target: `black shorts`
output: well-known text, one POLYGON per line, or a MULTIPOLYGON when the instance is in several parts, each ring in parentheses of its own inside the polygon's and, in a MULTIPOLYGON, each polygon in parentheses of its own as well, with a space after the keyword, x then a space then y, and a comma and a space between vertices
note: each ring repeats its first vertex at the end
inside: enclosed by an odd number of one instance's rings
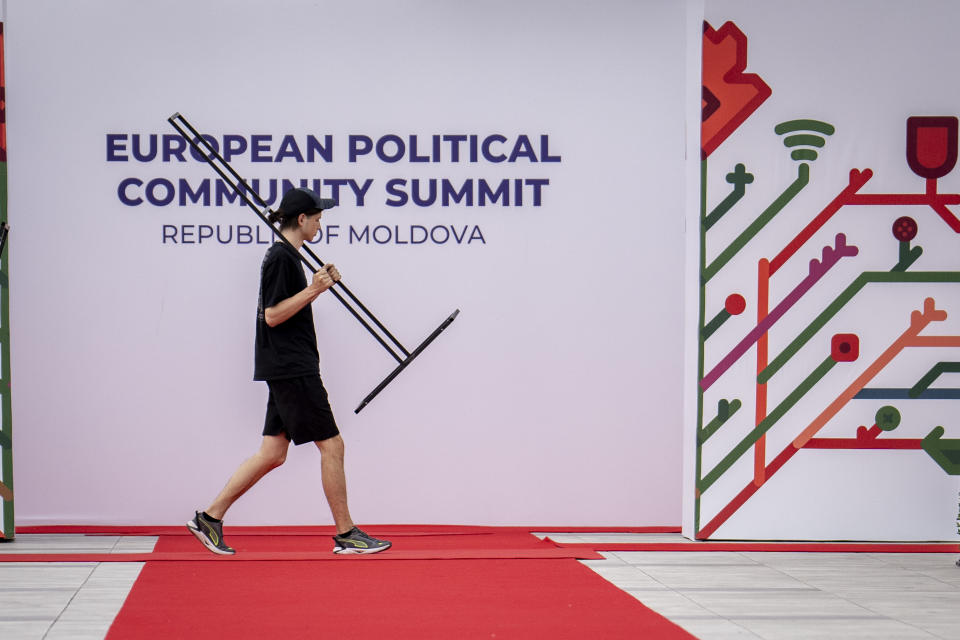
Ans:
POLYGON ((269 392, 263 435, 268 436, 284 435, 296 445, 328 439, 340 434, 335 421, 320 374, 300 377, 267 381, 269 392))

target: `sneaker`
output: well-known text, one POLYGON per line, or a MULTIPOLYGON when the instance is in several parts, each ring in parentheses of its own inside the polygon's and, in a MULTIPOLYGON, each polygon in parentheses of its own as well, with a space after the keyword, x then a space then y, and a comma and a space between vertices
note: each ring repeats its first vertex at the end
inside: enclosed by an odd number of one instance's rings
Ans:
POLYGON ((205 547, 214 553, 224 555, 230 555, 235 554, 235 550, 226 544, 223 539, 222 528, 222 522, 213 522, 209 520, 200 512, 196 512, 195 518, 187 522, 186 525, 191 532, 205 547))
POLYGON ((374 538, 370 536, 355 526, 350 532, 343 536, 337 535, 332 537, 335 543, 333 552, 339 554, 363 554, 376 553, 387 549, 393 546, 391 542, 374 538))

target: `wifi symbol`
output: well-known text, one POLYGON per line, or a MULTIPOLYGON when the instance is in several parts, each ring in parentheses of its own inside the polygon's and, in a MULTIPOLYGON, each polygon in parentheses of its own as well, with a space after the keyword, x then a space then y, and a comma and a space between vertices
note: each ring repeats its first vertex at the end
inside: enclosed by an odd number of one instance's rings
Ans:
POLYGON ((809 147, 822 148, 825 143, 825 139, 814 132, 829 136, 835 132, 835 128, 830 124, 816 120, 801 119, 783 122, 775 126, 776 135, 790 134, 783 139, 784 144, 788 149, 792 149, 791 158, 798 161, 812 161, 817 159, 818 155, 816 150, 812 148, 794 148, 798 147, 809 147))

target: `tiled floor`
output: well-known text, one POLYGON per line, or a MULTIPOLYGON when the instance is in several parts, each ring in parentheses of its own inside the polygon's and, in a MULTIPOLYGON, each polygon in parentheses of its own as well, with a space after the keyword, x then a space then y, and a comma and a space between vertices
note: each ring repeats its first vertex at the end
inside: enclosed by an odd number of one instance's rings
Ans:
MULTIPOLYGON (((766 640, 833 639, 910 640, 916 638, 960 639, 960 568, 954 565, 956 557, 950 554, 925 554, 746 552, 655 552, 603 552, 604 560, 583 561, 593 570, 702 640, 761 638, 766 640)), ((622 542, 685 541, 670 534, 655 536, 640 534, 549 535, 556 542, 622 542)))
MULTIPOLYGON (((589 568, 703 640, 758 638, 769 640, 832 639, 910 640, 916 638, 960 639, 960 571, 950 554, 799 553, 779 552, 604 552, 604 560, 583 561, 589 568)), ((141 569, 142 563, 0 563, 0 638, 7 640, 51 638, 76 639, 103 638, 141 569)), ((152 551, 157 538, 124 536, 22 535, 13 543, 0 543, 0 553, 139 553, 152 551)), ((558 542, 677 542, 685 539, 673 534, 549 534, 558 542)))
MULTIPOLYGON (((0 638, 7 640, 47 639, 80 640, 103 638, 140 572, 143 563, 0 563, 0 638)), ((0 554, 52 553, 147 553, 152 551, 157 537, 63 535, 59 534, 22 534, 15 541, 0 543, 0 554)))

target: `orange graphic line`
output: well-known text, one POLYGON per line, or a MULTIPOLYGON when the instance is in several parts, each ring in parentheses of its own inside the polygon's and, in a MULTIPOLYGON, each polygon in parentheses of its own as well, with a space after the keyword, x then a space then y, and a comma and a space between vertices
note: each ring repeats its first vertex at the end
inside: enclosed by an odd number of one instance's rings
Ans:
POLYGON ((911 315, 910 326, 850 385, 793 440, 793 446, 799 450, 862 389, 907 346, 944 346, 943 339, 953 340, 953 336, 932 336, 937 340, 932 344, 917 344, 918 335, 930 322, 946 320, 946 311, 936 310, 933 298, 927 298, 924 303, 924 312, 914 311, 911 315))
POLYGON ((12 501, 14 496, 13 491, 0 481, 0 498, 6 501, 12 501))
POLYGON ((916 336, 909 341, 907 346, 916 347, 960 347, 960 336, 916 336))
MULTIPOLYGON (((758 261, 758 278, 757 321, 758 325, 767 317, 769 304, 769 261, 765 258, 758 261)), ((759 487, 765 482, 766 472, 765 433, 756 442, 754 448, 754 484, 759 487)), ((767 390, 766 383, 762 384, 756 383, 756 399, 755 426, 759 426, 766 417, 767 413, 767 390)), ((766 368, 768 359, 768 333, 764 331, 757 343, 757 375, 766 368)))

